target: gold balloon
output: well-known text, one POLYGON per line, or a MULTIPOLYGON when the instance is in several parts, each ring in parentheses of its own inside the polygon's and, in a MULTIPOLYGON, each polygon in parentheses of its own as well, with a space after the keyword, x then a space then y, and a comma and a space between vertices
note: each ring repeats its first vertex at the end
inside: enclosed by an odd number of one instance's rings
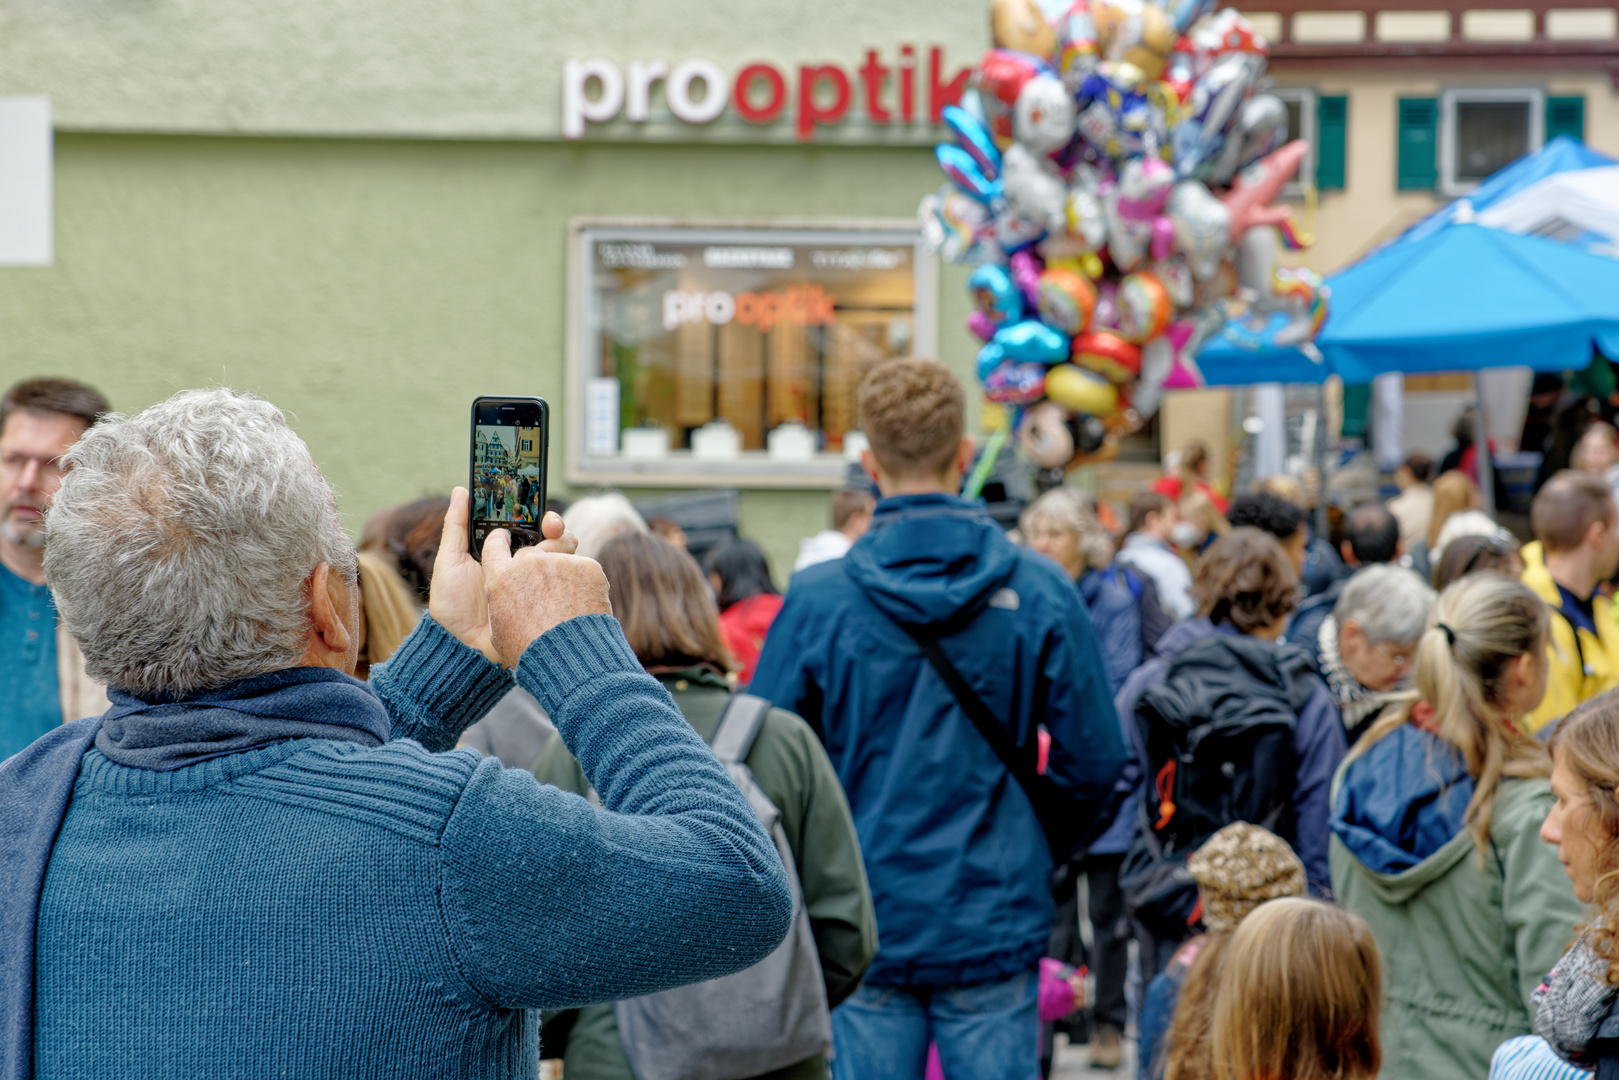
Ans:
POLYGON ((1057 37, 1055 29, 1049 24, 1036 0, 992 0, 990 16, 993 41, 996 47, 1021 51, 1049 60, 1056 49, 1057 37))
POLYGON ((1115 386, 1106 379, 1068 363, 1052 366, 1047 373, 1045 383, 1046 397, 1075 412, 1105 417, 1114 411, 1118 401, 1118 392, 1115 386))

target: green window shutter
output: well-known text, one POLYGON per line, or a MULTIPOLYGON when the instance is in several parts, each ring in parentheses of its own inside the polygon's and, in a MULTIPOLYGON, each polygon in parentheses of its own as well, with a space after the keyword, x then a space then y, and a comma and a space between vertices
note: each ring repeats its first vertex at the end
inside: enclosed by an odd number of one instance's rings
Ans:
POLYGON ((1439 103, 1437 98, 1401 98, 1397 100, 1398 118, 1398 147, 1397 186, 1398 190, 1433 189, 1437 184, 1437 147, 1439 103))
POLYGON ((1342 190, 1345 186, 1346 141, 1347 131, 1347 96, 1318 96, 1317 103, 1315 184, 1319 190, 1342 190))
POLYGON ((1584 141, 1585 100, 1583 96, 1549 96, 1545 100, 1544 137, 1548 141, 1559 135, 1568 135, 1579 140, 1584 141))

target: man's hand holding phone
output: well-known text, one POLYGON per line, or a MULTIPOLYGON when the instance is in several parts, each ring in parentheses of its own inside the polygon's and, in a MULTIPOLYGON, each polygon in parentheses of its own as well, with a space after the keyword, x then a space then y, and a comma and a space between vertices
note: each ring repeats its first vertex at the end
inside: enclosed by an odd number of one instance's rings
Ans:
POLYGON ((524 630, 515 628, 532 614, 509 611, 506 598, 535 590, 563 601, 570 590, 537 585, 536 578, 549 582, 575 579, 582 573, 574 564, 585 563, 600 581, 602 598, 605 603, 606 581, 595 561, 574 557, 578 540, 566 530, 561 516, 547 512, 541 523, 542 543, 511 556, 507 531, 498 529, 486 539, 483 565, 473 558, 468 545, 469 494, 465 487, 453 489, 434 568, 429 605, 430 615, 447 631, 494 662, 514 666, 524 647, 545 630, 579 614, 611 611, 610 607, 574 611, 553 619, 518 644, 524 630), (491 626, 491 597, 495 594, 494 583, 512 574, 517 574, 500 585, 500 633, 491 626), (507 661, 495 643, 497 637, 516 650, 507 661), (500 570, 491 575, 487 564, 495 551, 499 552, 500 570), (555 570, 539 565, 553 560, 570 565, 568 569, 555 570))
POLYGON ((546 543, 512 552, 506 530, 496 530, 486 539, 482 562, 490 630, 494 647, 506 667, 513 667, 530 644, 547 631, 574 617, 591 614, 612 614, 608 583, 599 564, 593 559, 546 550, 546 543))

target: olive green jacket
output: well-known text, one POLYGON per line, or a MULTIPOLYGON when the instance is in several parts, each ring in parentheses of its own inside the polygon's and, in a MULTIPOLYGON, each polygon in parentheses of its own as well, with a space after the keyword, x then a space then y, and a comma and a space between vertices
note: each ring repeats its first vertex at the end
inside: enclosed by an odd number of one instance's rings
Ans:
MULTIPOLYGON (((1332 882, 1339 904, 1366 919, 1380 948, 1385 996, 1381 1024, 1383 1062, 1381 1076, 1387 1080, 1480 1080, 1488 1074, 1493 1051, 1508 1038, 1532 1033, 1532 993, 1574 939, 1574 926, 1586 915, 1552 847, 1539 839, 1538 831, 1554 802, 1547 779, 1510 779, 1501 783, 1482 868, 1471 831, 1464 829, 1433 855, 1401 874, 1378 874, 1366 868, 1334 835, 1330 852, 1332 882)), ((1334 806, 1345 769, 1341 766, 1333 786, 1334 806)))
MULTIPOLYGON (((766 717, 746 761, 758 785, 778 808, 785 835, 793 853, 822 969, 829 1004, 835 1007, 856 989, 878 947, 875 914, 852 818, 839 781, 813 730, 796 714, 772 707, 766 717)), ((563 1074, 570 1080, 635 1080, 622 1047, 610 1004, 581 1008, 566 1036, 566 1050, 549 1043, 542 1045, 543 1057, 564 1057, 563 1074)), ((726 682, 708 668, 695 668, 658 677, 700 737, 711 739, 731 695, 726 682)), ((533 772, 542 782, 584 795, 589 783, 561 740, 553 739, 536 764, 533 772)), ((819 1055, 791 1067, 768 1074, 769 1080, 825 1080, 828 1063, 819 1055)), ((547 1031, 562 1028, 548 1015, 547 1031)))

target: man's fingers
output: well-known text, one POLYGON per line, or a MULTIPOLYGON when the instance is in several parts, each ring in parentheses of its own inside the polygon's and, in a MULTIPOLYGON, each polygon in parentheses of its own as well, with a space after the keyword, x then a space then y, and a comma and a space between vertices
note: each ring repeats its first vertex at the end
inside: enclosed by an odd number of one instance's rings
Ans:
POLYGON ((469 496, 466 488, 458 486, 451 491, 450 505, 446 513, 438 553, 439 557, 463 555, 468 552, 468 518, 469 496))
POLYGON ((482 563, 487 584, 493 567, 510 563, 512 556, 509 531, 502 529, 494 529, 485 537, 483 549, 482 563))
POLYGON ((560 515, 553 511, 547 511, 542 518, 540 529, 543 538, 547 540, 556 540, 562 537, 565 531, 565 525, 560 515))
POLYGON ((578 546, 578 538, 570 532, 564 531, 561 536, 555 539, 544 540, 537 546, 539 550, 547 553, 571 555, 576 554, 578 546))

